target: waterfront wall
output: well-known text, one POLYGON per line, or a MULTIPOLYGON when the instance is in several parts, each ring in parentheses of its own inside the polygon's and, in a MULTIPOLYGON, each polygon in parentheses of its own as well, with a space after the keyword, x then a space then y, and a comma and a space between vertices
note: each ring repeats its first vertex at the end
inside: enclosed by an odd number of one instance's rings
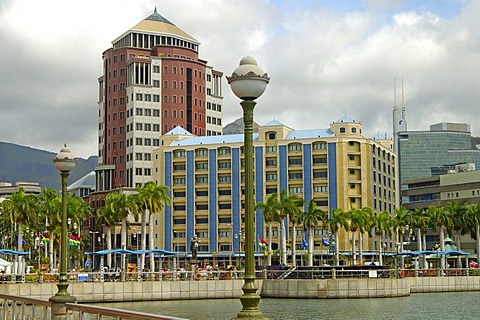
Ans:
MULTIPOLYGON (((350 298, 392 297, 407 296, 413 293, 447 292, 464 291, 480 291, 480 276, 459 276, 457 277, 409 277, 401 279, 379 278, 353 278, 304 280, 306 279, 278 280, 258 280, 261 297, 282 298, 350 298)), ((90 282, 80 282, 70 283, 69 292, 75 296, 78 302, 86 302, 90 303, 99 302, 144 301, 153 300, 186 300, 239 298, 242 294, 243 279, 233 280, 172 281, 90 282)), ((0 293, 44 299, 46 300, 57 292, 57 287, 55 283, 27 283, 23 284, 11 283, 0 284, 0 293)))
POLYGON ((353 298, 386 297, 397 297, 410 295, 410 289, 407 282, 402 279, 368 278, 346 278, 342 279, 294 280, 264 280, 261 290, 262 297, 283 298, 353 298))

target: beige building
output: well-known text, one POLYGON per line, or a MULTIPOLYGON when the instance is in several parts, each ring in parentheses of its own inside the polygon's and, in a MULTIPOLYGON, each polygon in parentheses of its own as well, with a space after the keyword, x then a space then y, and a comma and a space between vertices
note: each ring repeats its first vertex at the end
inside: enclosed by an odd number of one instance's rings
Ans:
MULTIPOLYGON (((382 137, 367 138, 362 135, 362 124, 346 116, 330 125, 328 129, 295 130, 275 120, 259 127, 258 132, 254 134, 255 202, 262 202, 271 194, 287 190, 289 194, 297 194, 308 202, 312 198, 320 209, 330 212, 337 207, 348 210, 353 206, 359 208, 368 206, 377 211, 387 211, 393 214, 397 206, 396 173, 396 157, 393 151, 393 142, 382 137)), ((155 247, 189 253, 189 241, 195 234, 201 239, 199 251, 207 256, 232 254, 243 250, 242 244, 244 225, 244 171, 243 134, 206 137, 198 137, 178 127, 160 137, 160 148, 154 150, 153 159, 154 165, 153 176, 157 183, 169 186, 172 205, 165 208, 164 215, 155 217, 155 247)), ((322 238, 328 238, 328 231, 318 227, 314 236, 314 251, 317 257, 327 255, 330 249, 322 244, 322 238)), ((257 237, 268 239, 267 230, 261 211, 257 211, 255 220, 257 237)), ((305 231, 298 225, 295 247, 302 250, 302 238, 306 238, 305 231)), ((341 235, 339 249, 349 251, 351 247, 349 236, 341 235)), ((272 244, 278 243, 278 229, 274 228, 272 244)), ((264 252, 257 246, 257 251, 260 256, 264 252)), ((365 238, 364 248, 370 248, 365 238)))

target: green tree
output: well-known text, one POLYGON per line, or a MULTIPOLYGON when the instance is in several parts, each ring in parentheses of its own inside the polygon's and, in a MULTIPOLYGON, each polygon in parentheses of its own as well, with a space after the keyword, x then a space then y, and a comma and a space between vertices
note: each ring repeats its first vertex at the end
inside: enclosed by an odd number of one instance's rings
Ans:
MULTIPOLYGON (((440 249, 443 253, 445 250, 445 231, 451 231, 453 228, 452 212, 455 212, 458 208, 458 204, 452 200, 446 207, 442 207, 430 206, 426 209, 428 215, 430 216, 433 230, 436 231, 437 226, 439 228, 440 240, 440 249)), ((445 255, 441 255, 441 265, 442 273, 445 268, 445 255)))
POLYGON ((346 212, 341 208, 336 208, 332 210, 331 215, 329 219, 327 219, 327 225, 331 233, 334 237, 334 266, 339 266, 339 239, 338 234, 340 229, 342 228, 347 232, 349 227, 348 222, 348 218, 346 212))
POLYGON ((316 202, 312 199, 308 202, 306 210, 303 214, 303 219, 304 228, 308 233, 308 245, 307 249, 308 255, 308 259, 307 266, 313 266, 314 237, 315 229, 320 223, 324 224, 327 219, 327 213, 317 207, 316 202))
POLYGON ((383 211, 373 216, 372 220, 371 229, 374 230, 374 234, 379 238, 378 244, 379 260, 380 265, 383 265, 383 255, 384 239, 392 236, 393 219, 389 212, 383 211))
MULTIPOLYGON (((170 205, 170 199, 168 194, 169 188, 162 185, 157 185, 155 181, 150 181, 137 188, 137 198, 139 207, 142 211, 142 228, 141 226, 142 238, 141 249, 146 250, 146 225, 148 220, 150 238, 149 236, 149 249, 153 251, 154 245, 153 228, 154 226, 152 213, 162 213, 165 204, 170 205)), ((150 253, 150 270, 154 272, 154 253, 150 253)), ((140 269, 142 271, 144 270, 145 254, 142 254, 140 269)))
POLYGON ((279 221, 276 220, 277 215, 277 211, 278 195, 274 193, 268 196, 264 202, 257 203, 255 206, 255 210, 259 209, 261 210, 264 218, 264 222, 268 225, 268 232, 267 265, 271 267, 271 257, 272 251, 271 247, 272 243, 272 224, 279 221))
POLYGON ((370 207, 364 207, 359 209, 354 206, 352 206, 351 210, 347 214, 347 218, 349 222, 348 230, 352 232, 352 240, 351 238, 352 246, 352 264, 356 265, 356 233, 358 230, 359 238, 359 258, 361 263, 363 263, 363 235, 366 231, 370 223, 373 212, 370 207))
POLYGON ((476 204, 469 205, 466 212, 468 217, 468 220, 472 226, 470 230, 470 234, 472 238, 472 239, 476 239, 477 262, 480 263, 480 202, 476 204))
POLYGON ((299 199, 297 206, 298 210, 296 210, 289 212, 289 221, 291 222, 292 226, 292 237, 291 244, 292 256, 292 260, 293 266, 296 266, 296 225, 301 224, 303 219, 303 213, 300 208, 300 206, 304 204, 303 200, 299 199))
MULTIPOLYGON (((11 224, 16 224, 17 228, 17 251, 23 251, 23 225, 36 229, 38 225, 38 217, 36 213, 37 209, 37 201, 35 195, 27 194, 22 186, 20 189, 12 194, 10 198, 6 199, 2 202, 2 210, 9 218, 11 224)), ((25 269, 24 260, 22 255, 17 255, 18 267, 18 273, 24 273, 25 269)))
MULTIPOLYGON (((110 209, 113 214, 120 219, 122 224, 121 233, 121 245, 122 249, 126 249, 128 224, 128 216, 131 214, 136 221, 138 221, 139 215, 138 203, 134 195, 125 193, 120 189, 109 193, 106 198, 106 205, 110 206, 110 209)), ((126 268, 125 253, 122 253, 121 265, 122 273, 122 280, 124 280, 126 268)))

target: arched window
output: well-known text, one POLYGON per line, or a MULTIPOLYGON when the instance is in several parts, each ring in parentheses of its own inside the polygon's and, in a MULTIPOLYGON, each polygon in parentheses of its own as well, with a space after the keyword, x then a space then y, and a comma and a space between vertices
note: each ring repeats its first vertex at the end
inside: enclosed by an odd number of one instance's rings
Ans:
POLYGON ((345 133, 346 131, 345 127, 341 127, 340 129, 340 133, 345 133))

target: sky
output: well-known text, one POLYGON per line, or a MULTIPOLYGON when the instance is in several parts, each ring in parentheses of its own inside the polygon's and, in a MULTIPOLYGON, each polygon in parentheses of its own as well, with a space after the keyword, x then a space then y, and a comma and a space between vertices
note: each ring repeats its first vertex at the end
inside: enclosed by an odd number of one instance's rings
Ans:
MULTIPOLYGON (((236 68, 241 58, 247 55, 255 57, 259 65, 271 78, 264 95, 257 100, 254 119, 259 125, 277 119, 295 130, 326 128, 333 122, 346 115, 363 124, 363 134, 368 137, 380 133, 392 138, 392 110, 394 102, 394 78, 397 85, 396 104, 402 106, 402 80, 408 130, 428 130, 431 124, 442 122, 470 123, 473 136, 480 136, 480 125, 474 119, 480 119, 480 0, 316 0, 156 0, 89 0, 75 1, 53 0, 0 0, 0 141, 56 152, 67 142, 74 155, 85 158, 97 154, 98 79, 102 73, 102 52, 111 47, 111 41, 150 15, 156 7, 159 13, 200 42, 199 57, 227 76, 236 68)), ((223 78, 223 125, 243 116, 238 101, 223 78)))

